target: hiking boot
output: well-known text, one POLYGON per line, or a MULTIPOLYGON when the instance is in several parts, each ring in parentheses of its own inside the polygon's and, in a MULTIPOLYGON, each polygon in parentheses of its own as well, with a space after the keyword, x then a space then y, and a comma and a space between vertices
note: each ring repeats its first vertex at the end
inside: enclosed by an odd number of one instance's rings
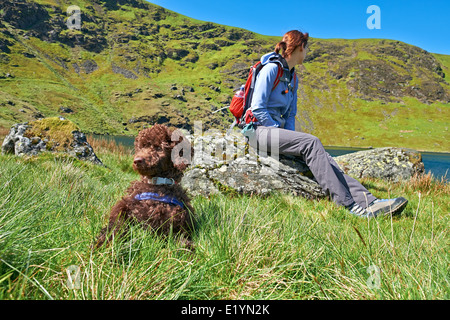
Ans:
POLYGON ((385 215, 391 215, 400 214, 406 206, 408 202, 404 197, 398 197, 400 198, 388 199, 377 199, 372 202, 367 208, 363 208, 355 203, 347 207, 351 214, 363 217, 375 217, 385 215))
POLYGON ((402 197, 390 199, 378 199, 373 201, 366 210, 368 210, 376 216, 381 215, 393 215, 400 214, 406 206, 408 202, 408 200, 402 197))

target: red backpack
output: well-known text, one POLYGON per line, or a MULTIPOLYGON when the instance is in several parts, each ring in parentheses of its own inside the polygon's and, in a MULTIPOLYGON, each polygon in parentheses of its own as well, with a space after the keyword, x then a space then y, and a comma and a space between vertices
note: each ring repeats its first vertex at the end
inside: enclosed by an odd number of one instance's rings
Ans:
MULTIPOLYGON (((261 70, 266 64, 263 65, 259 60, 255 65, 251 67, 247 80, 243 89, 243 94, 239 94, 243 87, 234 95, 230 104, 229 109, 235 118, 235 120, 231 127, 237 124, 239 128, 243 128, 246 124, 253 122, 257 122, 257 120, 253 115, 251 110, 249 110, 251 105, 253 93, 255 87, 256 77, 261 70)), ((272 91, 274 90, 279 83, 282 75, 284 74, 283 67, 281 67, 280 63, 277 63, 278 67, 278 71, 276 79, 273 86, 272 91)), ((270 59, 270 62, 280 61, 282 63, 280 55, 276 55, 270 59)))

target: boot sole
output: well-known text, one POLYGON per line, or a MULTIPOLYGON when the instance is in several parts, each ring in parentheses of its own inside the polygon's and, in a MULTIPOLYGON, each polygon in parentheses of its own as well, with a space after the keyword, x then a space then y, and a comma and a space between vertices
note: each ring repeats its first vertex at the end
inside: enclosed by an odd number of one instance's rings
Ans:
POLYGON ((408 203, 408 200, 405 199, 401 202, 394 206, 391 206, 388 211, 382 213, 383 216, 392 215, 392 216, 402 214, 400 213, 404 210, 408 203))

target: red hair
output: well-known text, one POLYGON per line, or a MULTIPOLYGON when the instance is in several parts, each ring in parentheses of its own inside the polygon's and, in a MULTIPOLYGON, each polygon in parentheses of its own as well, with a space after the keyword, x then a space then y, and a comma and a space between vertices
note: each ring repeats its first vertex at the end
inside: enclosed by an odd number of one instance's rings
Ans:
POLYGON ((307 33, 303 33, 297 30, 291 30, 284 35, 282 39, 276 46, 274 51, 278 54, 279 54, 281 49, 283 51, 282 56, 285 58, 289 58, 293 52, 297 47, 303 45, 304 43, 305 47, 309 38, 309 34, 307 33))

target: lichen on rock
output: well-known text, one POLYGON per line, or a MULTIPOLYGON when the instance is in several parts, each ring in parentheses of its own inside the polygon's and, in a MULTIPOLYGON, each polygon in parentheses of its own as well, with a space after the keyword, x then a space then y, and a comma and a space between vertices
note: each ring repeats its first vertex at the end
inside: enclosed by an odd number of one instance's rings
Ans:
POLYGON ((86 137, 74 123, 63 118, 51 117, 23 123, 16 124, 12 126, 9 133, 5 138, 2 145, 2 153, 7 154, 14 154, 18 156, 25 156, 23 155, 35 156, 43 152, 61 152, 66 153, 79 159, 88 161, 102 165, 102 163, 95 154, 93 149, 87 141, 86 137))
POLYGON ((414 150, 404 148, 387 147, 361 151, 341 156, 335 158, 336 162, 340 165, 344 172, 356 178, 372 177, 396 182, 408 179, 416 174, 420 174, 424 172, 424 165, 421 158, 421 154, 414 150))
POLYGON ((24 132, 24 136, 30 139, 34 138, 36 140, 37 138, 42 141, 46 141, 46 146, 48 150, 58 151, 62 151, 68 148, 73 140, 73 131, 79 131, 80 129, 71 121, 56 117, 51 117, 29 122, 27 130, 24 132))

